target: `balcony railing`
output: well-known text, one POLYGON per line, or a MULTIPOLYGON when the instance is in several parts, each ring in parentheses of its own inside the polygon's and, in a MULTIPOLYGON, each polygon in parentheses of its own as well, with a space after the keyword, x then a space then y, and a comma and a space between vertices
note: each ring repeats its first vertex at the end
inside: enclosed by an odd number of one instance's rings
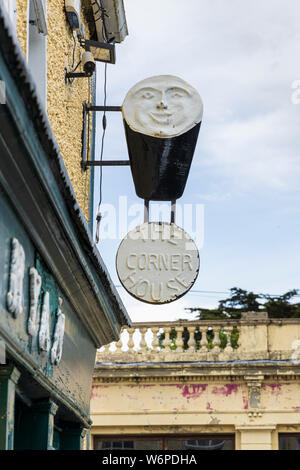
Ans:
POLYGON ((105 345, 97 354, 97 362, 114 362, 118 363, 135 362, 155 362, 200 361, 208 362, 213 361, 260 360, 291 360, 295 363, 300 363, 300 319, 285 319, 273 320, 268 318, 265 312, 248 312, 243 314, 241 320, 193 321, 162 322, 154 323, 134 323, 132 328, 125 327, 122 331, 118 342, 105 345))

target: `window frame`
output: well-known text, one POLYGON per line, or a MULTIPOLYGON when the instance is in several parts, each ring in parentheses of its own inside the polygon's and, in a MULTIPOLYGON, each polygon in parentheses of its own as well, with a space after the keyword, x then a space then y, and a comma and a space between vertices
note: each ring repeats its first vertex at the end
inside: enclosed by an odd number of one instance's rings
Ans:
MULTIPOLYGON (((300 440, 300 432, 291 432, 293 433, 285 432, 279 432, 278 435, 278 450, 286 450, 286 449, 280 449, 280 440, 281 436, 283 438, 294 437, 299 439, 299 442, 300 440)), ((300 442, 299 443, 299 449, 294 449, 296 450, 300 450, 300 442)))
MULTIPOLYGON (((101 451, 102 450, 114 450, 112 449, 97 449, 97 443, 104 441, 118 442, 144 440, 150 441, 151 440, 160 440, 160 450, 168 450, 168 440, 220 440, 224 439, 232 441, 232 450, 236 450, 236 436, 234 433, 222 434, 224 433, 212 434, 198 433, 196 434, 189 434, 185 435, 180 434, 176 435, 168 434, 147 435, 149 434, 140 435, 131 435, 127 434, 122 436, 118 435, 108 435, 102 436, 98 434, 93 435, 93 449, 101 451)), ((189 449, 197 452, 197 449, 189 449)), ((125 449, 129 451, 133 449, 131 449, 125 449)), ((121 450, 125 450, 124 448, 121 450)))

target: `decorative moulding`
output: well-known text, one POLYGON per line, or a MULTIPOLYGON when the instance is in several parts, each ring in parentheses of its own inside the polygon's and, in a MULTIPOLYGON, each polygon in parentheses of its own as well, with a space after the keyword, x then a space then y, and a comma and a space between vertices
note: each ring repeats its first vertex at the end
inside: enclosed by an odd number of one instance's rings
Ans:
POLYGON ((25 271, 25 255, 24 250, 22 246, 16 238, 13 238, 11 244, 11 259, 9 277, 9 290, 7 294, 7 308, 10 313, 16 318, 24 312, 23 301, 23 283, 25 271))

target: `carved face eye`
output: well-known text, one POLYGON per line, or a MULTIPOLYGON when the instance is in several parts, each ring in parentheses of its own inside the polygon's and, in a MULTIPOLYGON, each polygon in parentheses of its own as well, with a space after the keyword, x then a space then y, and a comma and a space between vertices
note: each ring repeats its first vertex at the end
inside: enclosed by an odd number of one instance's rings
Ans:
POLYGON ((142 94, 142 98, 148 100, 152 99, 154 96, 154 94, 152 92, 148 91, 147 91, 142 94))
POLYGON ((167 93, 169 97, 170 98, 174 100, 180 100, 183 98, 184 98, 188 97, 188 93, 184 90, 179 88, 174 88, 176 87, 169 89, 167 93))
POLYGON ((183 93, 179 92, 173 92, 171 95, 172 98, 180 98, 184 96, 183 93))

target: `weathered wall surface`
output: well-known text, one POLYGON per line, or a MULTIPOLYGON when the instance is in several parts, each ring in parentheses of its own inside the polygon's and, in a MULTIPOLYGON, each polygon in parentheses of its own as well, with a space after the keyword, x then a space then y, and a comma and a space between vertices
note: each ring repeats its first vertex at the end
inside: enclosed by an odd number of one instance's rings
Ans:
MULTIPOLYGON (((66 167, 79 203, 82 210, 88 221, 89 195, 89 171, 84 172, 81 168, 81 153, 82 143, 81 139, 82 125, 82 101, 89 101, 89 78, 76 79, 70 84, 65 84, 65 68, 70 70, 76 66, 81 59, 83 50, 79 45, 76 37, 75 42, 65 17, 64 0, 51 0, 48 4, 47 16, 49 33, 47 39, 47 90, 47 109, 48 117, 63 156, 66 167), (73 59, 74 43, 75 45, 74 64, 73 59)), ((82 21, 85 27, 86 34, 88 35, 88 29, 82 12, 82 21)))
POLYGON ((16 28, 17 32, 17 36, 19 41, 25 57, 26 57, 27 51, 27 25, 28 17, 27 19, 28 5, 28 1, 26 0, 18 0, 17 3, 17 24, 16 28))
MULTIPOLYGON (((109 411, 116 414, 131 413, 135 413, 138 409, 139 413, 164 414, 174 415, 172 421, 182 422, 182 417, 175 414, 185 412, 193 414, 198 412, 229 409, 244 409, 248 406, 247 393, 247 388, 245 384, 219 383, 207 383, 187 383, 183 384, 177 383, 143 384, 138 385, 125 383, 121 385, 116 384, 106 385, 94 384, 92 394, 92 412, 103 410, 109 411)), ((194 424, 198 423, 193 418, 194 424)))
POLYGON ((121 338, 114 350, 108 345, 105 350, 97 353, 91 401, 92 436, 107 436, 188 435, 235 434, 236 449, 278 449, 279 435, 283 433, 300 433, 300 319, 278 320, 269 320, 265 314, 255 315, 250 312, 237 321, 227 322, 209 321, 150 323, 137 323, 125 331, 121 338), (227 345, 222 347, 214 342, 208 349, 206 333, 209 329, 213 330, 215 341, 221 330, 227 332, 227 345), (187 350, 183 350, 180 337, 185 327, 190 336, 187 350), (234 327, 239 334, 235 350, 231 348, 229 339, 234 327), (201 331, 201 341, 198 350, 192 339, 196 327, 201 331), (169 334, 172 329, 177 333, 176 347, 170 348, 169 334), (157 336, 162 329, 166 336, 163 347, 159 346, 157 336), (139 330, 140 340, 136 337, 139 330))
MULTIPOLYGON (((84 101, 89 101, 90 89, 89 78, 76 79, 71 83, 65 83, 65 68, 69 71, 77 65, 84 50, 80 46, 74 32, 74 39, 66 18, 64 7, 64 0, 52 0, 47 2, 47 25, 48 29, 47 42, 47 114, 54 134, 59 146, 73 187, 82 210, 87 220, 89 215, 89 170, 85 171, 81 170, 82 128, 82 105, 84 101)), ((17 0, 17 35, 22 49, 26 58, 27 38, 27 16, 28 0, 17 0)), ((87 38, 90 36, 83 10, 81 17, 87 38)), ((80 65, 76 71, 82 71, 80 65)))
POLYGON ((173 434, 217 434, 231 433, 236 435, 236 449, 262 449, 269 450, 278 448, 278 434, 282 432, 300 432, 300 409, 299 402, 300 380, 282 381, 266 381, 261 383, 260 402, 258 407, 252 406, 249 395, 250 391, 245 381, 241 379, 233 382, 229 377, 225 380, 207 377, 205 381, 198 381, 183 383, 160 383, 143 383, 135 384, 131 382, 111 383, 99 383, 95 378, 92 391, 91 406, 91 415, 93 423, 92 435, 105 436, 173 434))

